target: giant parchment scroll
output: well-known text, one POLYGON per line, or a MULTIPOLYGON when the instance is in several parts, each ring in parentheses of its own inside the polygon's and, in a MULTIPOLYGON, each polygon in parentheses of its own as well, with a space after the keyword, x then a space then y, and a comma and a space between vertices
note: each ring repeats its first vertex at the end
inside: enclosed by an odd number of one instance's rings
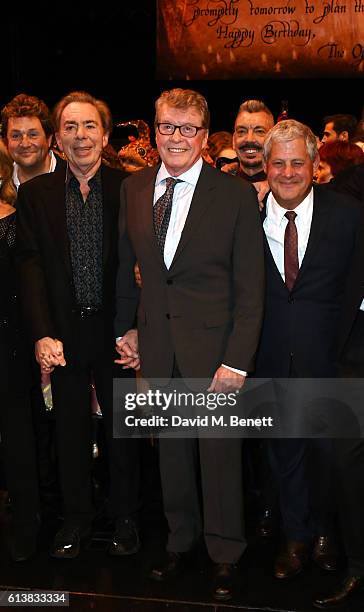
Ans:
POLYGON ((157 74, 159 79, 234 79, 268 77, 364 77, 364 0, 158 0, 157 74))

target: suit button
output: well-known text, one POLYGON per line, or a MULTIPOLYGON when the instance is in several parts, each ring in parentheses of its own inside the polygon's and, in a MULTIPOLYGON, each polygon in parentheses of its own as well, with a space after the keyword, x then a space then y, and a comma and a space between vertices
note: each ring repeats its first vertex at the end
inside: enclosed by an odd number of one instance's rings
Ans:
POLYGON ((168 279, 167 281, 167 285, 172 285, 173 284, 173 280, 172 279, 168 279))
POLYGON ((288 299, 288 302, 291 304, 293 304, 295 300, 294 301, 294 297, 290 295, 288 299))
POLYGON ((171 318, 169 313, 166 313, 166 318, 169 319, 171 318))

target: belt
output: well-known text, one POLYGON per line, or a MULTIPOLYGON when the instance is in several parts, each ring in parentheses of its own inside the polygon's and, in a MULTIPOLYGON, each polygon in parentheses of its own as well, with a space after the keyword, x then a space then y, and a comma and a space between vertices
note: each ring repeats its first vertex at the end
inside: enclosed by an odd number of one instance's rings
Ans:
POLYGON ((78 307, 73 309, 72 311, 74 314, 82 319, 87 318, 93 316, 102 312, 102 308, 100 307, 88 306, 80 306, 78 307))

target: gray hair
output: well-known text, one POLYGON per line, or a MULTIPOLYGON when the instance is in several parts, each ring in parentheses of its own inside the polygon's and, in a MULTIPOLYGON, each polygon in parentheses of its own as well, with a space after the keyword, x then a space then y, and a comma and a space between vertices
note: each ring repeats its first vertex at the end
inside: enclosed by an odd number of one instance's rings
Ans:
POLYGON ((313 162, 314 161, 318 153, 316 137, 315 136, 309 127, 297 121, 289 119, 291 120, 284 120, 279 122, 271 128, 266 137, 263 146, 263 156, 266 163, 268 159, 274 142, 285 142, 300 138, 304 139, 309 156, 313 162))

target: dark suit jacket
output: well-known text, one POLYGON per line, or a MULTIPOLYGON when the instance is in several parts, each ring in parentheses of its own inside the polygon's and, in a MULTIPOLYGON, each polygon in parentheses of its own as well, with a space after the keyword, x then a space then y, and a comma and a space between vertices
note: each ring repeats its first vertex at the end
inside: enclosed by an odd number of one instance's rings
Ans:
MULTIPOLYGON (((56 172, 40 176, 20 186, 17 201, 17 257, 20 276, 21 298, 27 326, 32 342, 47 336, 59 338, 63 343, 66 360, 72 357, 73 352, 77 350, 75 346, 77 320, 72 312, 76 305, 74 292, 66 222, 65 193, 65 168, 56 172)), ((101 174, 103 197, 103 308, 105 327, 105 337, 110 344, 114 344, 113 326, 116 272, 117 268, 117 228, 120 200, 120 186, 125 174, 102 165, 101 174)))
MULTIPOLYGON (((264 283, 262 234, 255 191, 252 187, 239 179, 220 172, 204 163, 194 194, 189 212, 175 256, 168 271, 165 266, 154 235, 152 211, 155 180, 158 168, 147 169, 134 174, 124 182, 121 194, 122 208, 126 215, 126 232, 121 229, 120 261, 127 262, 130 243, 140 267, 143 284, 138 315, 139 342, 143 375, 147 377, 171 377, 175 357, 183 377, 210 378, 221 363, 248 371, 252 370, 261 326, 264 283)), ((125 315, 133 300, 133 280, 123 266, 118 276, 118 315, 115 328, 122 333, 126 328, 125 315)), ((125 220, 121 216, 121 228, 125 220)))
MULTIPOLYGON (((364 210, 362 207, 355 248, 355 252, 352 264, 349 273, 344 297, 342 307, 342 313, 341 322, 339 328, 338 351, 339 359, 341 359, 348 345, 350 334, 353 328, 361 303, 364 298, 364 210)), ((364 345, 364 337, 363 339, 363 347, 364 345)))
POLYGON ((364 203, 364 163, 358 165, 350 166, 338 174, 333 180, 326 184, 325 184, 327 188, 343 193, 347 194, 355 198, 364 203))
POLYGON ((295 284, 291 293, 287 289, 275 264, 266 237, 265 241, 266 273, 266 306, 261 339, 257 357, 256 375, 262 377, 288 377, 293 363, 295 375, 305 377, 327 377, 334 376, 337 353, 337 334, 342 302, 348 276, 352 262, 358 227, 360 204, 350 198, 318 186, 314 186, 314 197, 313 216, 307 249, 295 284))
POLYGON ((58 154, 54 152, 54 154, 56 158, 56 164, 54 172, 64 172, 66 168, 67 164, 67 162, 58 154))

